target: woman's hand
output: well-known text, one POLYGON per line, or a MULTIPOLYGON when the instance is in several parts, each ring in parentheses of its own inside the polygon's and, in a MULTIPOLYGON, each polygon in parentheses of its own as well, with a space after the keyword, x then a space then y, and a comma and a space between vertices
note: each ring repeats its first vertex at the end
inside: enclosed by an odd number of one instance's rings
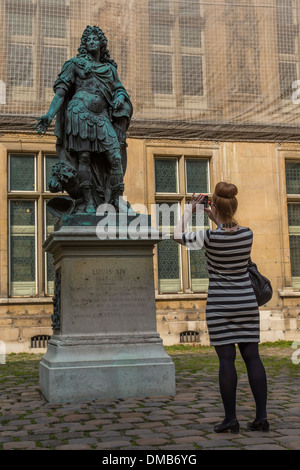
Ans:
POLYGON ((177 224, 174 230, 174 234, 173 238, 177 243, 182 244, 183 244, 182 236, 186 229, 187 224, 190 218, 192 213, 196 211, 197 205, 203 204, 202 203, 206 195, 200 194, 197 196, 195 196, 195 192, 192 197, 190 202, 186 208, 183 215, 177 224))
POLYGON ((209 207, 204 209, 208 216, 210 220, 212 220, 214 223, 218 225, 218 223, 216 219, 216 209, 213 203, 209 202, 209 207))
POLYGON ((196 210, 197 205, 202 204, 203 201, 206 195, 200 194, 197 196, 196 197, 194 192, 193 195, 191 199, 190 204, 188 206, 188 210, 191 210, 191 212, 195 212, 196 210))

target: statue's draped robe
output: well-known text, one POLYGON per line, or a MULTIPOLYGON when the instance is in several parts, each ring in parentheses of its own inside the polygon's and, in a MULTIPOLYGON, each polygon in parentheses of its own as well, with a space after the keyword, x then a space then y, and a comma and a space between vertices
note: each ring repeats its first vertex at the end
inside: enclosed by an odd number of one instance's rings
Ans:
POLYGON ((132 105, 129 97, 118 77, 116 68, 110 63, 97 63, 84 57, 79 56, 66 61, 54 85, 54 93, 60 88, 66 91, 66 95, 63 105, 57 114, 55 126, 55 134, 57 138, 57 150, 60 161, 64 161, 76 169, 78 164, 77 153, 81 151, 91 151, 92 159, 91 163, 93 176, 94 196, 98 203, 102 202, 98 197, 105 185, 105 180, 107 173, 107 162, 105 158, 105 152, 117 151, 121 153, 123 170, 125 174, 127 161, 125 140, 127 130, 132 114, 132 105), (116 102, 120 96, 124 96, 124 105, 114 110, 116 102))

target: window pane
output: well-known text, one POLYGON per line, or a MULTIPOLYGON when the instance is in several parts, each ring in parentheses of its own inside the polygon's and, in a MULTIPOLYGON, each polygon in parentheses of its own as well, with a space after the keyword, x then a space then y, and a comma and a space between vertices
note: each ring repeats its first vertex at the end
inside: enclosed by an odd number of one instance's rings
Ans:
POLYGON ((199 16, 200 14, 200 4, 199 0, 185 0, 181 2, 179 2, 179 6, 180 16, 183 18, 194 18, 199 16))
POLYGON ((151 65, 152 87, 152 92, 162 94, 173 94, 172 71, 172 58, 171 54, 155 54, 157 53, 151 55, 151 65))
POLYGON ((65 16, 61 15, 52 16, 43 14, 41 18, 41 30, 42 34, 44 37, 59 38, 66 38, 67 29, 66 26, 66 20, 65 16))
POLYGON ((43 50, 43 59, 42 57, 43 63, 42 71, 43 75, 43 83, 44 87, 48 87, 52 88, 53 85, 57 77, 59 69, 63 66, 64 63, 67 59, 67 49, 59 47, 45 47, 43 50))
POLYGON ((204 248, 199 250, 189 250, 190 262, 191 289, 194 292, 198 292, 203 291, 208 289, 208 274, 206 258, 204 248))
POLYGON ((290 230, 291 232, 291 226, 295 232, 296 228, 299 229, 299 236, 300 234, 300 204, 295 203, 292 203, 288 204, 288 222, 289 224, 290 230))
POLYGON ((32 36, 33 32, 33 14, 34 10, 33 7, 32 0, 24 0, 18 3, 8 4, 7 18, 8 22, 8 30, 10 35, 32 36))
POLYGON ((292 62, 280 62, 279 65, 279 73, 280 87, 280 91, 281 99, 291 99, 293 91, 292 84, 296 79, 297 81, 297 70, 296 63, 292 62))
POLYGON ((202 60, 202 56, 188 56, 186 55, 181 57, 182 63, 182 81, 183 95, 202 96, 203 94, 203 81, 202 60))
POLYGON ((170 10, 169 8, 170 0, 149 0, 149 11, 150 15, 156 15, 157 17, 168 15, 170 10))
POLYGON ((8 49, 8 84, 12 86, 33 87, 33 61, 32 46, 28 45, 13 44, 9 44, 8 49))
POLYGON ((35 191, 35 155, 10 155, 9 160, 10 168, 9 166, 10 176, 9 187, 11 191, 35 191))
POLYGON ((197 211, 192 214, 192 223, 189 222, 188 227, 190 231, 202 230, 205 228, 209 228, 209 219, 207 213, 202 208, 202 213, 201 211, 199 215, 197 211))
POLYGON ((290 236, 290 241, 291 267, 291 271, 292 277, 300 277, 300 234, 297 236, 290 236))
POLYGON ((277 6, 277 28, 278 50, 279 53, 288 54, 295 54, 296 52, 295 45, 296 47, 295 37, 296 39, 296 29, 294 25, 293 14, 294 14, 293 7, 293 0, 276 0, 277 6))
POLYGON ((179 9, 180 41, 182 47, 194 47, 201 48, 201 23, 200 8, 199 1, 191 0, 187 0, 179 3, 179 9))
POLYGON ((177 176, 177 159, 167 158, 169 159, 155 159, 155 192, 172 193, 178 193, 177 176))
MULTIPOLYGON (((54 294, 54 264, 53 257, 51 253, 46 252, 45 254, 46 260, 46 292, 49 296, 54 294)), ((46 205, 45 204, 46 226, 46 238, 50 233, 54 231, 54 226, 58 218, 53 215, 46 209, 46 205)))
POLYGON ((190 47, 201 48, 201 30, 196 24, 196 27, 186 22, 181 21, 180 24, 180 36, 181 46, 184 47, 190 47))
POLYGON ((166 239, 158 243, 157 247, 158 269, 158 282, 159 292, 163 293, 172 292, 181 292, 180 268, 179 245, 175 241, 170 239, 166 239))
POLYGON ((151 44, 164 45, 170 45, 171 43, 171 35, 170 26, 168 22, 161 21, 158 23, 154 23, 150 24, 150 40, 151 44))
POLYGON ((27 201, 10 201, 10 294, 13 296, 32 295, 36 295, 36 271, 35 262, 36 258, 35 221, 35 202, 27 201))
MULTIPOLYGON (((289 233, 290 249, 291 271, 292 277, 295 278, 295 277, 300 278, 300 204, 290 203, 288 206, 288 213, 289 233)), ((298 280, 293 279, 293 284, 295 280, 298 284, 298 280)))
POLYGON ((179 203, 176 202, 172 203, 162 203, 156 204, 156 219, 158 222, 158 226, 161 230, 166 231, 173 227, 177 224, 178 220, 178 204, 179 203))
POLYGON ((287 194, 300 194, 300 162, 298 162, 286 161, 285 166, 286 164, 286 188, 287 194))
MULTIPOLYGON (((207 291, 208 287, 208 271, 204 248, 197 250, 188 250, 189 255, 190 271, 190 275, 191 291, 196 292, 207 291)), ((191 231, 202 230, 206 230, 209 226, 209 220, 207 214, 203 209, 203 221, 196 218, 196 213, 193 213, 192 218, 191 231), (196 225, 196 222, 200 222, 200 225, 196 225)))
POLYGON ((169 0, 149 0, 149 20, 150 42, 151 44, 166 45, 171 45, 171 28, 173 24, 169 9, 169 0))
POLYGON ((277 32, 278 44, 278 53, 287 54, 295 54, 296 52, 296 44, 295 37, 296 39, 295 31, 294 29, 278 28, 277 32))
MULTIPOLYGON (((159 292, 163 293, 172 292, 181 292, 181 274, 180 251, 179 245, 172 239, 166 239, 158 243, 157 248, 158 278, 158 284, 159 292)), ((157 206, 156 220, 158 220, 159 229, 164 232, 167 233, 173 232, 174 225, 177 224, 178 218, 178 203, 162 203, 157 206)))
POLYGON ((185 159, 186 167, 186 192, 189 193, 209 193, 208 176, 208 160, 185 159))
POLYGON ((58 161, 58 156, 56 155, 45 155, 44 164, 44 174, 45 178, 44 183, 44 191, 48 191, 48 185, 52 172, 52 168, 58 161))

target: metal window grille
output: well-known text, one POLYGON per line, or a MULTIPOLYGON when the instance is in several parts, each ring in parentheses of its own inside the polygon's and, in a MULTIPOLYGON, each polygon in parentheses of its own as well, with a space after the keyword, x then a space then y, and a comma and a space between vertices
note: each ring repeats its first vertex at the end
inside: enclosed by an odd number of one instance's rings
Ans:
POLYGON ((300 162, 296 161, 286 161, 286 188, 287 194, 300 194, 300 162))
POLYGON ((291 99, 293 91, 293 90, 292 86, 293 82, 297 80, 297 64, 294 62, 279 62, 279 70, 280 84, 280 88, 281 98, 284 99, 291 99))
POLYGON ((50 338, 50 336, 46 335, 38 335, 31 338, 31 348, 33 349, 42 348, 46 348, 49 340, 50 338))
MULTIPOLYGON (((173 138, 211 138, 211 127, 223 125, 235 131, 237 125, 274 126, 274 137, 278 138, 278 126, 299 129, 300 115, 291 97, 295 91, 292 84, 299 79, 299 28, 300 0, 119 0, 0 0, 0 16, 4 40, 0 42, 0 80, 3 84, 0 100, 0 112, 16 122, 16 116, 27 116, 29 121, 30 116, 39 116, 46 112, 53 96, 52 85, 66 58, 70 59, 76 55, 83 29, 89 24, 98 24, 106 34, 111 58, 118 64, 118 74, 134 104, 134 113, 130 128, 131 135, 141 135, 145 121, 151 122, 146 135, 173 138)), ((252 139, 256 140, 257 134, 251 130, 252 139)), ((23 118, 19 124, 23 130, 23 118)))
POLYGON ((180 343, 191 343, 200 342, 200 333, 197 331, 185 331, 180 333, 180 343))

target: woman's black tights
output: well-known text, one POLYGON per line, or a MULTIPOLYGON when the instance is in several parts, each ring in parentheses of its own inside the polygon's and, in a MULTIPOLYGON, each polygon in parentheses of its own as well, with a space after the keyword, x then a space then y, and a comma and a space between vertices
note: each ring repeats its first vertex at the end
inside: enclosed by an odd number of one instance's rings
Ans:
MULTIPOLYGON (((265 370, 259 355, 258 343, 240 343, 238 346, 247 369, 249 382, 254 398, 256 405, 256 421, 267 417, 266 407, 267 401, 267 380, 265 370)), ((236 399, 237 375, 235 365, 236 351, 235 344, 229 344, 215 347, 219 360, 219 378, 220 390, 225 412, 225 422, 230 421, 236 417, 236 399)))

